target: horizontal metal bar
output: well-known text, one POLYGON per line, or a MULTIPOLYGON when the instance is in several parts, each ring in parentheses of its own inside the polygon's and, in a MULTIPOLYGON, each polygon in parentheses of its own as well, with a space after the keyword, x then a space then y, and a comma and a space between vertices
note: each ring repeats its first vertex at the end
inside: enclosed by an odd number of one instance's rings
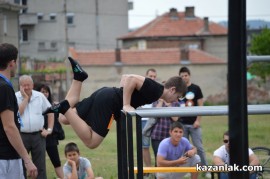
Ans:
POLYGON ((256 62, 270 62, 270 56, 264 55, 266 56, 247 56, 247 65, 248 67, 251 63, 256 62))
MULTIPOLYGON (((158 173, 156 172, 164 173, 181 172, 200 172, 196 170, 196 167, 143 167, 143 173, 158 173)), ((136 167, 134 167, 134 172, 137 173, 138 173, 138 168, 136 167)))
MULTIPOLYGON (((228 106, 195 106, 191 107, 173 107, 153 108, 140 108, 134 111, 130 112, 127 112, 131 115, 134 116, 137 114, 142 117, 160 117, 185 116, 213 116, 228 115, 228 106)), ((248 114, 252 115, 259 114, 270 114, 270 105, 268 104, 265 104, 261 105, 248 105, 248 114)))

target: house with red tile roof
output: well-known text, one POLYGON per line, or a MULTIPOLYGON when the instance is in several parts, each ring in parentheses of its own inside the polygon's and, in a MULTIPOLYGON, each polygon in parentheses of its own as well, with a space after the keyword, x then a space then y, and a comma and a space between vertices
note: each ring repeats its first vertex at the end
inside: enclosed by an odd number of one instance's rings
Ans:
POLYGON ((118 38, 119 41, 122 41, 123 47, 109 50, 84 50, 72 48, 69 49, 69 54, 78 61, 89 74, 89 79, 87 79, 82 90, 82 96, 86 97, 90 93, 103 86, 118 86, 122 74, 132 73, 141 75, 145 75, 146 70, 150 68, 155 68, 158 73, 158 81, 162 81, 166 80, 170 77, 178 74, 179 69, 183 66, 188 66, 192 73, 193 82, 200 85, 204 93, 205 97, 219 93, 226 88, 227 60, 227 29, 213 22, 209 22, 207 18, 202 19, 194 15, 194 7, 187 7, 185 12, 179 12, 175 9, 171 9, 169 13, 166 13, 133 32, 131 32, 118 38))
POLYGON ((225 60, 199 49, 188 48, 184 49, 176 48, 162 48, 139 50, 141 49, 122 49, 110 50, 88 51, 71 48, 69 50, 70 55, 79 62, 89 75, 89 79, 86 80, 82 89, 82 97, 86 97, 99 88, 105 86, 119 86, 120 79, 123 74, 134 74, 145 75, 146 70, 150 68, 154 68, 157 70, 158 76, 157 80, 160 82, 166 80, 170 77, 177 75, 179 70, 182 66, 188 66, 192 73, 192 78, 195 83, 200 85, 204 93, 204 97, 219 93, 225 89, 226 89, 226 84, 227 64, 225 60))
POLYGON ((177 9, 173 8, 168 12, 160 16, 138 29, 129 33, 118 38, 119 41, 122 41, 123 47, 125 49, 141 49, 166 48, 188 48, 201 50, 208 53, 221 58, 225 60, 227 59, 227 29, 224 27, 214 22, 209 21, 208 17, 202 18, 195 16, 195 7, 186 7, 184 12, 178 12, 177 9))
MULTIPOLYGON (((145 75, 146 70, 150 68, 156 68, 158 75, 157 80, 160 82, 178 74, 179 69, 183 66, 188 66, 192 73, 193 82, 201 86, 205 97, 211 95, 218 94, 226 88, 227 66, 226 58, 227 54, 227 29, 215 23, 209 22, 207 18, 202 19, 195 16, 193 7, 187 7, 185 12, 179 12, 175 9, 171 9, 169 13, 166 13, 133 32, 124 35, 118 38, 123 42, 123 48, 103 50, 87 50, 79 48, 69 48, 69 55, 78 60, 84 69, 89 74, 89 78, 84 82, 81 94, 81 98, 88 97, 91 93, 100 88, 106 86, 119 86, 120 79, 123 74, 134 74, 145 75)), ((65 93, 65 88, 68 89, 68 82, 72 77, 72 73, 64 73, 58 74, 53 73, 47 74, 39 74, 37 81, 41 82, 45 81, 54 86, 55 91, 59 91, 59 100, 61 100, 65 93), (65 84, 64 79, 67 79, 65 84)), ((51 69, 55 69, 47 63, 36 65, 38 69, 46 71, 48 66, 51 69)), ((63 63, 61 67, 57 66, 55 68, 58 69, 66 68, 68 64, 63 63)))
POLYGON ((149 49, 144 50, 134 49, 120 49, 114 50, 92 51, 87 51, 77 50, 73 48, 70 48, 70 55, 74 58, 78 60, 82 66, 102 66, 125 65, 192 65, 197 64, 195 65, 204 64, 223 64, 227 63, 223 59, 210 54, 198 49, 194 49, 190 48, 190 49, 171 48, 149 49))

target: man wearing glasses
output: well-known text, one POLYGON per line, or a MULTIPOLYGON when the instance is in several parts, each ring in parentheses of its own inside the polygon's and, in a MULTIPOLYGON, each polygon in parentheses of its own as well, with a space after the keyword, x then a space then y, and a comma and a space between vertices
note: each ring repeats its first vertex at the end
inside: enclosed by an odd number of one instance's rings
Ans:
MULTIPOLYGON (((229 133, 227 130, 223 135, 223 141, 224 145, 223 145, 216 150, 214 151, 213 158, 213 164, 216 165, 221 165, 230 164, 229 159, 229 133)), ((249 165, 252 166, 259 165, 259 161, 257 157, 250 148, 248 149, 249 153, 249 165)), ((224 172, 221 172, 220 175, 220 179, 228 179, 228 173, 224 172)), ((255 172, 251 172, 250 175, 250 179, 256 179, 256 174, 255 172)))

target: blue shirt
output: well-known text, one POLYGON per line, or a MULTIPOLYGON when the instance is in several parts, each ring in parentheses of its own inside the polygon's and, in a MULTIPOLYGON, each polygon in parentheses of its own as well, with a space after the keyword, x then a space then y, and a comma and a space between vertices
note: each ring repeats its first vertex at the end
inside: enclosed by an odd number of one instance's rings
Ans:
MULTIPOLYGON (((87 177, 87 173, 86 172, 87 168, 91 168, 91 164, 89 160, 87 158, 81 157, 79 159, 79 167, 77 171, 78 179, 85 179, 87 177)), ((68 175, 70 175, 72 172, 72 167, 66 162, 64 166, 63 165, 64 177, 66 179, 68 175)))
POLYGON ((188 140, 184 137, 183 136, 177 146, 173 145, 171 142, 171 138, 169 137, 170 138, 163 139, 159 145, 158 150, 157 156, 158 155, 163 157, 167 160, 171 161, 176 160, 183 156, 187 151, 192 149, 192 146, 188 140))

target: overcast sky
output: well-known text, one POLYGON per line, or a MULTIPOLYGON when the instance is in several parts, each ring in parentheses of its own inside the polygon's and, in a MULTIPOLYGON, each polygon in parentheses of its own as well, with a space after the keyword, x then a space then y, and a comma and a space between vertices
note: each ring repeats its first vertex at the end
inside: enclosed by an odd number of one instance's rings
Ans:
MULTIPOLYGON (((227 20, 228 12, 228 0, 128 0, 133 1, 134 5, 133 10, 129 10, 129 28, 134 28, 139 27, 145 24, 154 19, 157 15, 161 15, 169 11, 170 8, 177 8, 178 11, 184 11, 186 6, 195 6, 195 15, 199 17, 209 17, 209 20, 212 21, 218 22, 223 20, 227 20)), ((266 20, 270 21, 270 12, 269 8, 270 6, 270 0, 246 0, 247 10, 247 19, 255 19, 266 20)))

